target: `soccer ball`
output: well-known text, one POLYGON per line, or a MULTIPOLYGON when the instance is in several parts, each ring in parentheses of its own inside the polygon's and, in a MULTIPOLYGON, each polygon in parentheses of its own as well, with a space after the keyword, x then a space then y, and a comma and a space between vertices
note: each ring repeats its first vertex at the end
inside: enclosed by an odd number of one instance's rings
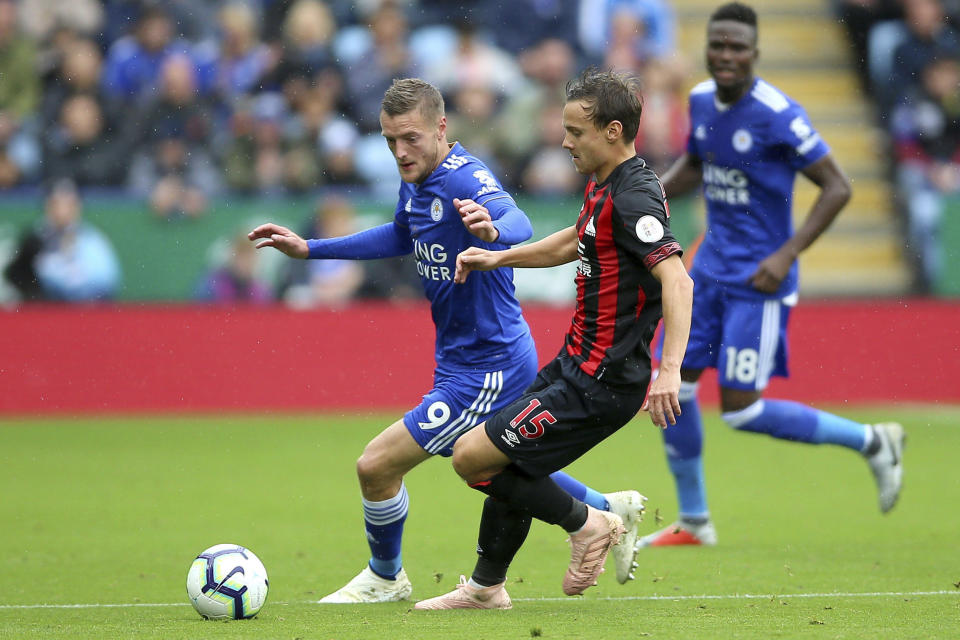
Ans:
POLYGON ((189 569, 186 585, 189 599, 199 614, 207 619, 251 619, 263 608, 268 592, 267 574, 263 564, 249 549, 233 544, 219 544, 207 549, 197 556, 189 569))

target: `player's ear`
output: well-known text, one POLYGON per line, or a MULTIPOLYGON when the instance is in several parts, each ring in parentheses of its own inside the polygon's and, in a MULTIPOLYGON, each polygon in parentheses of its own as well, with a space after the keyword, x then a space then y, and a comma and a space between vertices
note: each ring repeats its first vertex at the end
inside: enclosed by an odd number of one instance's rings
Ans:
POLYGON ((437 132, 438 140, 442 140, 445 134, 447 123, 445 116, 441 116, 438 123, 438 128, 437 132))
POLYGON ((614 120, 607 124, 604 131, 605 137, 609 143, 613 143, 619 138, 620 138, 623 132, 623 126, 620 121, 614 120))

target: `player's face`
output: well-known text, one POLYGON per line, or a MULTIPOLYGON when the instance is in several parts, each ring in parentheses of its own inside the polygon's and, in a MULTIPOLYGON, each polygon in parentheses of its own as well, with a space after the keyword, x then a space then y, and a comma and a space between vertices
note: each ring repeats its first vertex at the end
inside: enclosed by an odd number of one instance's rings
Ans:
POLYGON ((722 99, 726 96, 740 97, 753 81, 753 65, 758 55, 755 29, 749 25, 736 21, 722 20, 710 23, 707 34, 706 62, 708 71, 716 83, 722 99))
POLYGON ((562 147, 570 153, 577 171, 582 174, 589 175, 594 173, 608 162, 611 146, 601 132, 587 115, 585 108, 586 104, 582 101, 568 101, 565 106, 563 112, 563 124, 565 131, 562 147))
POLYGON ((419 184, 423 182, 441 162, 448 152, 445 141, 446 119, 442 116, 435 120, 425 118, 420 109, 415 109, 407 113, 391 116, 381 110, 380 119, 382 133, 397 163, 401 179, 406 182, 419 184))

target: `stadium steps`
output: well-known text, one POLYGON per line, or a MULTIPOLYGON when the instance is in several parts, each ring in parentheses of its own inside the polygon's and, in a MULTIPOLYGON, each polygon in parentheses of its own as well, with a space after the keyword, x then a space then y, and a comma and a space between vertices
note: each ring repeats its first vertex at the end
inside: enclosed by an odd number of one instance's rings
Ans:
MULTIPOLYGON (((854 197, 818 242, 801 256, 801 292, 806 296, 887 296, 907 293, 911 279, 903 253, 903 243, 896 218, 892 189, 886 177, 884 133, 875 126, 871 107, 860 91, 856 75, 848 63, 845 35, 831 14, 829 0, 753 0, 749 3, 758 11, 760 33, 758 74, 804 105, 815 127, 829 144, 839 164, 852 179, 854 197)), ((702 66, 707 18, 722 0, 675 0, 679 49, 694 65, 693 83, 703 78, 702 66)), ((798 176, 794 204, 795 224, 802 223, 819 190, 802 176, 798 176)))

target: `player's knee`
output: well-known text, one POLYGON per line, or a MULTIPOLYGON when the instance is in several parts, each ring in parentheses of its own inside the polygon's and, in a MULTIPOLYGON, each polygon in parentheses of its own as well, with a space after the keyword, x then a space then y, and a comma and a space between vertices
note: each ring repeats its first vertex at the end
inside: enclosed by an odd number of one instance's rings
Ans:
POLYGON ((360 480, 362 485, 374 484, 382 479, 383 473, 383 466, 378 455, 366 449, 357 461, 356 466, 357 475, 360 480))
POLYGON ((757 399, 749 405, 733 409, 729 409, 725 406, 721 415, 722 418, 727 425, 737 430, 752 431, 751 426, 754 422, 763 412, 764 404, 762 399, 757 399))
POLYGON ((477 458, 473 453, 470 447, 461 439, 456 442, 453 449, 452 464, 455 471, 466 483, 471 484, 487 479, 479 472, 483 471, 477 466, 477 458))

